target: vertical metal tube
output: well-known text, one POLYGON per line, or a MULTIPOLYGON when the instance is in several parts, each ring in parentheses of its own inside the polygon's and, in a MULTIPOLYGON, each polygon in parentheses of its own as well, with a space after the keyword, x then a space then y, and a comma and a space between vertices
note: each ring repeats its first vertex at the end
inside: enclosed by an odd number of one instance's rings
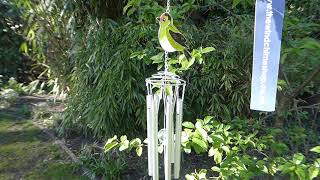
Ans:
POLYGON ((175 149, 174 156, 175 160, 174 167, 174 178, 177 179, 178 179, 180 175, 180 171, 181 153, 181 135, 182 127, 183 109, 183 99, 178 98, 177 100, 176 107, 176 125, 175 142, 175 149))
POLYGON ((152 167, 153 171, 152 173, 153 177, 153 180, 158 180, 159 178, 158 158, 158 113, 159 109, 160 97, 158 94, 155 94, 154 97, 153 102, 154 100, 153 106, 154 104, 153 113, 152 130, 152 149, 151 147, 152 153, 153 163, 152 167))
POLYGON ((165 109, 165 113, 166 131, 165 135, 166 137, 166 145, 165 150, 166 148, 165 161, 165 180, 171 180, 171 162, 172 152, 172 122, 169 120, 173 119, 171 118, 172 112, 171 114, 172 108, 172 96, 167 96, 166 98, 165 109))
POLYGON ((149 176, 152 176, 152 171, 153 171, 152 167, 153 163, 152 162, 153 158, 152 157, 152 132, 153 112, 153 96, 151 95, 147 95, 146 99, 147 103, 147 130, 148 148, 148 172, 149 176))
POLYGON ((171 158, 170 156, 171 162, 172 163, 174 163, 174 147, 175 149, 174 142, 174 115, 173 117, 174 113, 174 99, 172 99, 170 103, 171 103, 170 106, 170 124, 171 122, 170 130, 170 134, 171 142, 170 140, 171 148, 170 152, 171 158))

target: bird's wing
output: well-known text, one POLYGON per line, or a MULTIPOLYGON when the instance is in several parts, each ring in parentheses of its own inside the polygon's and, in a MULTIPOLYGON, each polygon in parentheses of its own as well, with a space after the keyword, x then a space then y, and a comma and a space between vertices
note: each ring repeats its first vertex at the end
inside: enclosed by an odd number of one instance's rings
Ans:
POLYGON ((173 24, 169 26, 169 29, 176 33, 182 33, 177 29, 179 28, 176 28, 173 24))
POLYGON ((172 37, 174 41, 181 45, 185 47, 187 47, 187 42, 184 36, 179 32, 174 32, 173 30, 169 29, 169 33, 171 37, 172 37))

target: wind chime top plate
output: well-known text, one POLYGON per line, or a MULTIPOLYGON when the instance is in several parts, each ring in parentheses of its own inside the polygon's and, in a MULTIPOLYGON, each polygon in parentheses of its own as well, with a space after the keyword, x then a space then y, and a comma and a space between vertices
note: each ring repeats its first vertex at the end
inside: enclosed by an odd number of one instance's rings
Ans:
POLYGON ((186 83, 186 81, 182 79, 177 75, 173 73, 166 71, 163 71, 159 72, 146 79, 146 83, 154 85, 185 85, 186 83))

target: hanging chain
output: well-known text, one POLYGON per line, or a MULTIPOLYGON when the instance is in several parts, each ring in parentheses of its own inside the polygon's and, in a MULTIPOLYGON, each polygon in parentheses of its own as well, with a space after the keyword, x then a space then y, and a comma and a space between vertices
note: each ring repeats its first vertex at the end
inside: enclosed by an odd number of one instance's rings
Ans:
POLYGON ((170 0, 167 0, 167 5, 166 12, 169 13, 170 13, 170 0))
MULTIPOLYGON (((168 67, 168 62, 169 58, 168 53, 169 52, 165 51, 165 72, 168 72, 169 66, 168 67)), ((170 0, 167 0, 167 4, 166 13, 170 13, 170 0)))
POLYGON ((169 56, 168 58, 168 53, 169 52, 165 51, 165 72, 168 72, 169 68, 168 64, 169 56))

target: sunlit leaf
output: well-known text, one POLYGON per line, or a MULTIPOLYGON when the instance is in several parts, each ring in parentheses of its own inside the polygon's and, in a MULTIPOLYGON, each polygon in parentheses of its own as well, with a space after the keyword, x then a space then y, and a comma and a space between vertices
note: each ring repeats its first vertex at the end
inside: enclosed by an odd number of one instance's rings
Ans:
POLYGON ((136 152, 139 157, 140 157, 142 153, 142 148, 143 150, 142 146, 138 146, 136 149, 136 152))
POLYGON ((311 150, 310 148, 310 151, 318 153, 320 153, 320 146, 315 146, 317 147, 313 147, 311 150))
POLYGON ((188 121, 184 122, 183 121, 182 126, 183 126, 187 128, 193 129, 194 128, 195 128, 194 124, 190 122, 186 122, 188 121))

